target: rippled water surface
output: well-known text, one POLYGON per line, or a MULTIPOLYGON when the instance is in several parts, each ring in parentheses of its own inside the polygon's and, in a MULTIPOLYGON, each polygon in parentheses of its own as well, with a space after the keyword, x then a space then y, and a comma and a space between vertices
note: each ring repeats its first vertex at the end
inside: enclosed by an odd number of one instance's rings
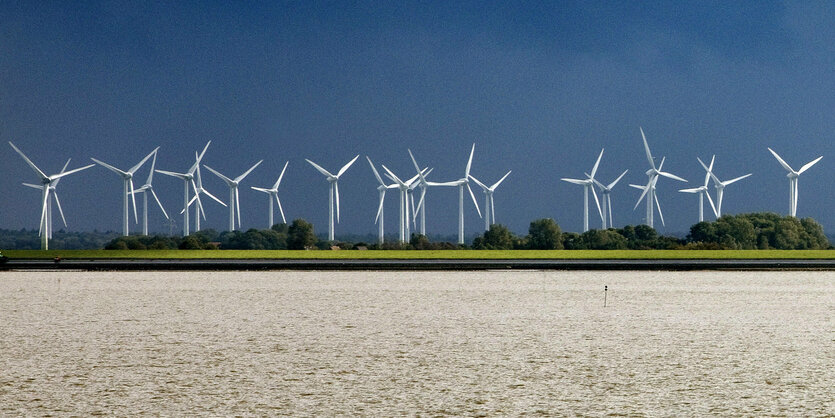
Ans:
POLYGON ((0 415, 86 414, 95 413, 182 415, 192 413, 232 414, 375 415, 495 414, 796 415, 834 415, 835 406, 835 274, 806 272, 679 273, 661 272, 163 272, 141 273, 14 272, 0 274, 0 415), (604 309, 604 286, 610 286, 604 309))

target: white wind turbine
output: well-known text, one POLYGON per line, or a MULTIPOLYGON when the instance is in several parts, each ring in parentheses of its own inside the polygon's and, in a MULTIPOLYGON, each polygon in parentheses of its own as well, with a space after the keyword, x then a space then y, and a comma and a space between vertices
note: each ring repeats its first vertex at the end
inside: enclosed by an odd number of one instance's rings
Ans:
POLYGON ((415 219, 420 212, 420 234, 426 236, 426 211, 425 196, 428 187, 458 187, 458 182, 435 182, 427 181, 411 150, 409 148, 408 152, 415 168, 419 179, 418 183, 414 184, 415 187, 421 187, 421 193, 419 202, 414 212, 415 219))
POLYGON ((138 218, 134 191, 133 176, 144 163, 150 158, 158 152, 158 146, 138 163, 126 171, 117 168, 94 158, 90 159, 98 164, 119 175, 123 181, 123 220, 122 227, 124 236, 129 236, 129 214, 128 197, 129 195, 133 205, 135 221, 138 224, 138 218))
POLYGON ((714 214, 718 219, 719 215, 717 209, 708 191, 708 185, 715 158, 715 155, 711 160, 710 166, 705 166, 703 162, 697 157, 697 159, 706 171, 704 185, 696 188, 683 189, 679 190, 680 192, 698 194, 699 196, 699 222, 704 222, 704 207, 703 203, 705 195, 707 197, 714 214))
POLYGON ((785 170, 788 171, 787 177, 789 178, 790 186, 790 215, 795 218, 796 214, 798 200, 798 179, 801 174, 810 168, 824 157, 821 156, 806 164, 796 171, 790 166, 774 151, 770 147, 768 149, 778 161, 785 170))
POLYGON ((206 151, 211 143, 211 141, 208 141, 201 153, 197 157, 195 163, 184 173, 180 173, 162 170, 156 170, 156 172, 166 175, 178 178, 184 181, 184 209, 179 213, 183 213, 183 236, 189 236, 189 215, 188 208, 190 204, 189 195, 189 186, 192 186, 197 191, 197 187, 194 180, 195 176, 195 172, 199 169, 199 165, 206 151))
POLYGON ((592 192, 602 223, 605 224, 604 216, 596 193, 593 186, 595 185, 594 178, 603 154, 603 148, 591 171, 591 174, 586 174, 588 178, 584 180, 567 178, 560 178, 563 181, 583 186, 584 190, 584 198, 583 205, 584 209, 583 222, 583 232, 589 231, 589 209, 588 201, 589 189, 592 192))
MULTIPOLYGON (((52 239, 53 225, 53 214, 52 204, 53 197, 59 209, 59 213, 66 229, 67 223, 58 197, 56 188, 61 179, 62 178, 58 178, 50 184, 49 189, 50 194, 48 198, 49 203, 46 210, 47 226, 46 230, 48 239, 52 239)), ((29 183, 23 183, 23 185, 38 190, 42 190, 42 186, 29 183)), ((71 160, 69 158, 59 174, 64 173, 71 160)))
POLYGON ((726 186, 753 175, 750 173, 724 182, 719 180, 712 170, 713 165, 713 161, 712 159, 710 167, 706 167, 704 163, 699 159, 697 159, 704 169, 707 170, 707 174, 713 179, 717 195, 717 199, 715 211, 716 218, 722 217, 722 207, 724 190, 726 186))
POLYGON ((142 193, 143 197, 143 235, 149 235, 148 222, 148 198, 147 194, 150 192, 161 210, 166 219, 170 219, 166 212, 154 190, 152 185, 153 177, 155 170, 155 163, 157 155, 155 152, 153 159, 150 172, 144 185, 137 189, 133 194, 142 193))
POLYGON ((495 224, 495 209, 494 205, 493 194, 498 186, 503 182, 512 171, 509 171, 495 183, 491 186, 487 186, 472 175, 470 177, 477 185, 481 187, 485 195, 485 204, 484 202, 485 210, 484 216, 485 222, 485 231, 489 231, 490 225, 495 224))
POLYGON ((384 204, 386 192, 389 189, 398 189, 398 184, 392 184, 386 185, 376 168, 368 156, 366 156, 368 162, 372 169, 373 173, 379 184, 377 188, 379 195, 379 201, 378 208, 374 222, 378 224, 378 243, 383 245, 384 241, 384 204))
MULTIPOLYGON (((603 195, 602 199, 603 201, 602 209, 603 221, 602 228, 605 229, 613 227, 613 220, 611 198, 611 191, 628 171, 627 169, 620 175, 614 181, 607 185, 604 184, 595 179, 592 179, 598 187, 603 195), (608 224, 606 223, 608 218, 608 224)), ((589 178, 592 178, 587 174, 585 175, 589 178)))
POLYGON ((242 174, 234 179, 231 179, 208 166, 204 164, 204 167, 220 178, 226 183, 230 190, 229 205, 229 231, 235 231, 235 217, 237 213, 238 227, 241 227, 240 203, 238 187, 241 181, 259 165, 264 161, 260 160, 242 174))
MULTIPOLYGON (((410 192, 416 181, 420 175, 416 175, 407 181, 403 181, 398 177, 389 169, 385 165, 381 165, 386 172, 387 177, 396 183, 395 185, 400 191, 400 212, 399 239, 401 243, 406 242, 411 237, 409 222, 411 218, 410 215, 410 206, 413 212, 414 210, 413 202, 410 201, 410 192)), ((422 173, 427 171, 425 168, 422 173)))
POLYGON ((338 224, 340 215, 339 206, 339 196, 338 181, 341 175, 345 173, 350 166, 358 159, 359 155, 357 155, 340 169, 335 176, 309 159, 304 159, 318 171, 325 176, 330 185, 329 196, 329 225, 328 236, 330 241, 334 241, 334 199, 336 203, 336 221, 338 224))
MULTIPOLYGON (((218 198, 206 190, 202 185, 202 177, 199 165, 198 166, 195 173, 193 186, 195 185, 194 189, 195 195, 189 202, 188 207, 196 201, 195 210, 195 233, 201 230, 200 218, 202 214, 203 220, 206 220, 205 212, 200 198, 200 194, 204 194, 225 207, 228 206, 218 198)), ((197 160, 198 156, 195 151, 195 157, 197 160)))
POLYGON ((637 202, 633 210, 637 207, 646 195, 650 195, 647 201, 646 218, 647 226, 654 227, 654 216, 653 201, 658 208, 662 221, 662 225, 664 225, 663 215, 661 213, 660 206, 656 194, 656 186, 658 178, 662 176, 687 183, 687 180, 667 172, 661 172, 664 160, 663 157, 660 165, 656 167, 645 136, 643 130, 639 127, 641 133, 646 154, 650 167, 647 171, 648 181, 646 186, 638 186, 636 187, 644 190, 637 202))
MULTIPOLYGON (((11 142, 9 142, 10 146, 18 153, 40 178, 41 185, 39 187, 42 191, 42 209, 39 230, 39 235, 41 238, 41 250, 48 250, 48 237, 51 236, 50 223, 47 219, 50 193, 54 190, 54 186, 57 180, 63 177, 92 167, 94 164, 89 165, 65 172, 66 164, 60 173, 52 175, 47 175, 41 170, 21 151, 11 142)), ((59 210, 63 213, 58 202, 59 210)))
POLYGON ((474 153, 475 144, 473 144, 471 151, 465 170, 464 176, 460 179, 451 182, 441 183, 438 185, 454 185, 458 187, 459 191, 459 211, 458 244, 464 244, 464 188, 468 190, 478 214, 480 219, 482 216, 476 199, 469 184, 469 179, 471 166, 474 153))
POLYGON ((274 211, 273 206, 273 197, 278 205, 279 210, 282 218, 282 223, 286 224, 286 221, 283 210, 280 200, 278 196, 278 188, 288 165, 290 161, 287 161, 284 166, 277 180, 274 184, 271 189, 262 188, 251 186, 251 189, 258 191, 263 192, 268 194, 269 208, 269 229, 274 225, 273 220, 273 215, 274 211))

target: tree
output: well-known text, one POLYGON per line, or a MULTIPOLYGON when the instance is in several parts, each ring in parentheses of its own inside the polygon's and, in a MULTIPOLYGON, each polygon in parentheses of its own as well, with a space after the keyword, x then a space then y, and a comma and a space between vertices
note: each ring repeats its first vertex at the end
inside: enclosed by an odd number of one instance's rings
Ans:
POLYGON ((294 220, 288 229, 287 247, 290 249, 298 250, 310 248, 316 243, 317 239, 314 233, 313 225, 301 218, 294 220))
POLYGON ((513 249, 515 238, 506 226, 499 224, 493 224, 488 231, 486 231, 482 237, 478 237, 473 241, 473 249, 505 250, 513 249))
POLYGON ((536 220, 530 223, 529 232, 527 239, 528 247, 532 249, 550 250, 557 249, 563 249, 562 235, 561 230, 557 223, 553 219, 547 218, 536 220))
POLYGON ((605 250, 626 249, 627 247, 627 239, 614 230, 608 230, 592 229, 582 234, 581 239, 584 243, 587 249, 605 250))

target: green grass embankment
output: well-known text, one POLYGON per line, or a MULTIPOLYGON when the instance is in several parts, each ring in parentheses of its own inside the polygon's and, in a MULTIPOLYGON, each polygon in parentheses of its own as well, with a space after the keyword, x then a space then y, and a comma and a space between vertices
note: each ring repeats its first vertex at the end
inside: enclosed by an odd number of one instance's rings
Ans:
POLYGON ((2 254, 12 259, 51 259, 57 257, 64 259, 831 259, 835 258, 835 251, 827 250, 622 250, 453 250, 424 251, 410 250, 358 251, 354 250, 338 251, 241 250, 51 250, 47 251, 33 250, 4 250, 2 254))

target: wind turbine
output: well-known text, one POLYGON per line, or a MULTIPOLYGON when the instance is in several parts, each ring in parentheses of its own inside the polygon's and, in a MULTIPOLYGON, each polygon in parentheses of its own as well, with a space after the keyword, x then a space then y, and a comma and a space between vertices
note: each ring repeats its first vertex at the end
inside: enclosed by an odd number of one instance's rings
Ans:
MULTIPOLYGON (((200 197, 201 193, 206 195, 226 208, 226 204, 202 187, 202 177, 199 165, 197 165, 193 183, 195 195, 189 202, 188 207, 196 201, 197 203, 195 207, 195 232, 201 231, 200 217, 206 220, 205 212, 200 197)), ((198 155, 195 151, 195 158, 197 159, 198 155)))
MULTIPOLYGON (((11 142, 9 142, 10 146, 18 153, 40 178, 41 183, 40 187, 42 191, 42 209, 39 230, 39 235, 41 238, 41 250, 48 250, 48 239, 51 233, 50 228, 50 222, 47 221, 47 215, 50 193, 53 189, 49 186, 54 186, 57 180, 65 176, 90 168, 93 164, 67 171, 63 170, 59 174, 47 175, 41 170, 21 151, 11 142)), ((63 215, 63 211, 60 208, 60 203, 58 203, 59 209, 63 215)))
POLYGON ((584 201, 583 232, 589 231, 589 215, 588 200, 589 190, 591 190, 593 196, 602 222, 605 224, 603 213, 596 193, 594 189, 594 178, 603 154, 604 150, 602 149, 591 171, 591 174, 587 174, 588 178, 584 180, 567 178, 561 178, 561 180, 574 184, 580 185, 584 187, 584 201))
MULTIPOLYGON (((396 183, 395 185, 400 191, 400 216, 399 239, 401 243, 405 242, 410 239, 411 234, 409 224, 410 218, 410 205, 413 213, 414 209, 413 204, 410 200, 410 192, 415 182, 420 176, 416 175, 407 181, 403 181, 398 177, 389 169, 385 165, 381 165, 386 172, 387 177, 396 183)), ((420 174, 427 170, 425 169, 420 174)))
POLYGON ((378 243, 382 245, 384 242, 384 202, 387 189, 398 189, 398 184, 392 184, 386 185, 376 168, 368 156, 366 156, 368 162, 372 169, 373 173, 379 184, 377 189, 379 193, 379 203, 375 221, 378 225, 378 243))
POLYGON ((495 211, 493 198, 493 194, 497 187, 505 180, 512 170, 506 173, 503 177, 491 186, 487 186, 472 175, 470 177, 477 185, 481 187, 485 195, 485 231, 489 230, 491 224, 495 224, 495 211))
POLYGON ((208 141, 201 153, 198 156, 194 164, 184 173, 180 173, 162 170, 156 170, 156 172, 166 175, 178 178, 184 181, 184 208, 182 212, 183 216, 183 236, 189 236, 189 217, 188 208, 190 204, 189 197, 189 186, 192 186, 196 191, 197 187, 194 181, 195 173, 199 168, 199 165, 206 151, 211 143, 211 141, 208 141))
MULTIPOLYGON (((614 181, 607 185, 604 184, 595 179, 592 179, 598 187, 603 195, 602 199, 603 201, 602 209, 603 219, 603 223, 602 228, 605 229, 613 227, 613 220, 611 200, 611 191, 615 186, 628 171, 627 169, 620 175, 614 181), (608 218, 608 224, 606 223, 608 218)), ((587 173, 586 176, 591 178, 587 173)))
POLYGON ((435 182, 427 181, 411 150, 409 148, 408 152, 418 175, 419 181, 414 187, 421 187, 421 196, 414 213, 416 218, 419 211, 421 220, 420 225, 420 234, 426 236, 426 215, 425 196, 428 187, 458 187, 458 182, 435 182))
MULTIPOLYGON (((707 170, 707 174, 713 179, 717 195, 717 202, 715 210, 716 217, 718 218, 722 216, 722 210, 723 196, 724 190, 726 186, 748 177, 752 175, 751 173, 730 180, 724 181, 720 181, 717 176, 713 173, 712 169, 713 165, 713 161, 712 159, 710 168, 706 167, 704 163, 697 157, 701 165, 707 170)), ((706 183, 707 185, 707 178, 706 183)))
POLYGON ((480 218, 482 217, 476 198, 469 184, 470 171, 474 152, 475 144, 472 145, 471 151, 465 170, 464 176, 460 179, 446 183, 448 184, 457 186, 459 190, 459 217, 458 240, 458 244, 464 244, 464 188, 468 190, 480 218))
POLYGON ((237 212, 238 226, 239 228, 241 226, 240 205, 239 193, 238 189, 239 183, 259 165, 264 161, 260 160, 242 174, 234 179, 231 179, 208 166, 204 164, 204 167, 224 181, 230 189, 229 205, 229 231, 235 231, 235 216, 237 212))
POLYGON ((663 166, 664 158, 658 167, 656 167, 644 133, 641 127, 639 127, 642 137, 647 158, 651 168, 645 172, 648 177, 648 181, 646 187, 637 186, 644 190, 633 209, 633 211, 648 193, 650 195, 647 201, 647 211, 646 218, 648 227, 654 227, 654 221, 653 217, 654 213, 653 204, 653 200, 658 208, 662 219, 662 225, 664 225, 663 216, 661 212, 656 193, 656 186, 658 178, 662 176, 687 183, 687 180, 667 172, 661 171, 663 166))
POLYGON ((251 186, 251 189, 258 191, 263 192, 268 194, 269 208, 269 229, 274 225, 273 220, 273 197, 278 205, 282 220, 285 225, 286 221, 281 203, 277 191, 289 162, 288 160, 284 166, 277 180, 274 184, 271 189, 262 188, 251 186))
POLYGON ((359 155, 357 155, 341 168, 335 176, 309 159, 304 159, 318 171, 325 176, 330 185, 329 198, 329 225, 328 236, 330 241, 334 241, 334 199, 336 202, 336 222, 339 223, 339 196, 338 181, 341 175, 345 173, 350 166, 358 159, 359 155))
POLYGON ((150 192, 161 210, 166 219, 170 219, 166 212, 154 190, 152 185, 153 175, 155 171, 155 163, 157 155, 155 152, 153 159, 150 172, 144 185, 137 189, 133 194, 142 193, 143 197, 143 235, 149 235, 148 224, 148 199, 147 194, 150 192))
MULTIPOLYGON (((46 216, 47 220, 47 226, 46 230, 48 239, 52 239, 53 225, 53 212, 52 205, 53 197, 57 204, 64 226, 67 227, 67 225, 57 193, 56 188, 61 179, 62 178, 57 178, 49 187, 50 191, 50 195, 48 198, 47 212, 46 216)), ((34 189, 41 190, 43 186, 29 183, 23 183, 23 185, 34 189)), ((68 159, 59 174, 65 172, 67 167, 72 159, 68 159)))
POLYGON ((128 220, 129 216, 128 195, 130 197, 133 205, 135 221, 138 224, 138 219, 134 191, 133 176, 138 169, 150 158, 158 152, 158 146, 138 163, 126 171, 117 168, 94 158, 90 158, 96 163, 121 176, 123 180, 124 189, 123 192, 123 236, 129 236, 129 224, 128 220))
POLYGON ((823 158, 822 156, 806 164, 796 171, 790 166, 774 151, 770 147, 768 149, 778 161, 785 170, 788 171, 787 177, 789 178, 790 186, 790 215, 795 218, 798 200, 798 179, 801 174, 810 168, 823 158))
POLYGON ((708 168, 697 156, 697 159, 706 171, 704 185, 696 188, 683 189, 679 190, 680 192, 698 194, 699 196, 699 222, 704 222, 704 207, 703 203, 705 195, 707 197, 714 214, 718 219, 719 215, 717 209, 708 191, 708 185, 715 158, 715 155, 711 160, 710 166, 708 168))

